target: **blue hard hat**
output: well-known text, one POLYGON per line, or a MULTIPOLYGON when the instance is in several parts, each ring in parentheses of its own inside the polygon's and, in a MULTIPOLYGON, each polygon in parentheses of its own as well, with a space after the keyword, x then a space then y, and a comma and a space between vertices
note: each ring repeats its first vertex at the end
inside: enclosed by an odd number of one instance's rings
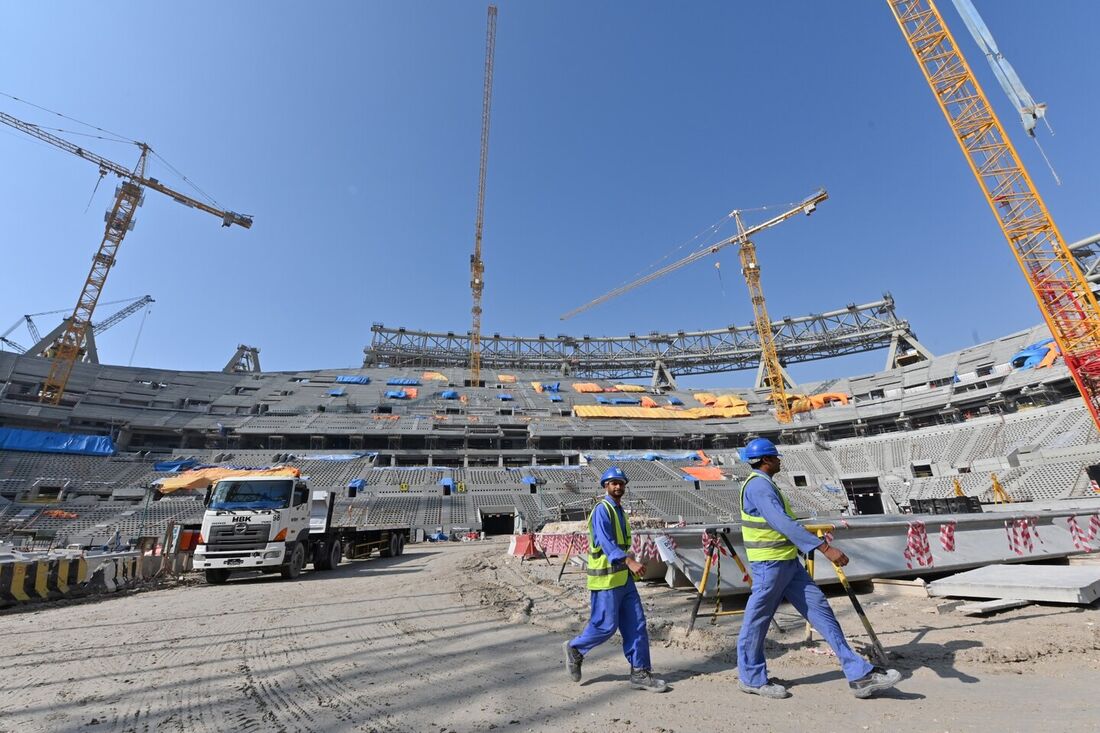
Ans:
POLYGON ((746 461, 751 461, 768 456, 775 456, 777 457, 781 455, 772 441, 765 438, 757 438, 750 441, 744 449, 744 456, 746 461))
POLYGON ((623 471, 618 466, 613 466, 604 472, 600 479, 600 486, 603 487, 609 480, 621 480, 624 484, 629 482, 629 480, 623 471))

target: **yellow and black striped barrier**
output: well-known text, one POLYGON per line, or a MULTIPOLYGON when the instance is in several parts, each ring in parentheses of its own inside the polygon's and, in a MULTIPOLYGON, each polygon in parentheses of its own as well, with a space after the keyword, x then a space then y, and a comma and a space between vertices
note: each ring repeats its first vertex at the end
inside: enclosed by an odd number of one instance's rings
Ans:
POLYGON ((85 558, 55 559, 20 561, 0 563, 0 603, 7 605, 35 600, 52 600, 84 591, 89 579, 88 562, 85 558))

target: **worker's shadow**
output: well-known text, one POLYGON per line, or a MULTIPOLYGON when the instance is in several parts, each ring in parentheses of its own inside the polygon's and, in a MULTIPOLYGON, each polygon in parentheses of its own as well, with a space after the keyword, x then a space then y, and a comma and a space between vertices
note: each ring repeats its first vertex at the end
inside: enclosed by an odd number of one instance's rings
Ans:
MULTIPOLYGON (((613 683, 617 686, 629 682, 630 674, 614 674, 606 673, 593 677, 584 679, 580 684, 581 688, 591 685, 606 683, 613 683)), ((673 683, 679 680, 674 675, 666 674, 659 672, 655 672, 654 677, 665 680, 668 684, 669 690, 673 690, 673 683)))
MULTIPOLYGON (((840 670, 831 670, 801 677, 791 678, 774 677, 770 680, 791 688, 804 685, 811 685, 829 682, 844 681, 844 676, 840 670)), ((927 698, 924 694, 907 692, 895 687, 874 693, 874 697, 883 699, 906 700, 922 700, 927 698)), ((909 675, 903 672, 902 684, 909 675)))
POLYGON ((900 670, 907 673, 919 668, 931 669, 944 679, 955 679, 968 684, 976 683, 981 680, 956 668, 956 655, 961 651, 983 646, 981 642, 976 640, 956 639, 940 644, 912 642, 891 650, 891 662, 900 670))

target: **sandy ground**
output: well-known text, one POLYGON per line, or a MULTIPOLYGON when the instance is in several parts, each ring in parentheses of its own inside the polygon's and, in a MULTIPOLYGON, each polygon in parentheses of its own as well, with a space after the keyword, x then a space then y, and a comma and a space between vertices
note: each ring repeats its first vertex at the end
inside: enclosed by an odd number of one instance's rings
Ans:
MULTIPOLYGON (((804 646, 797 618, 789 608, 779 618, 789 630, 769 639, 770 672, 791 686, 793 698, 768 701, 736 691, 735 617, 711 626, 706 621, 685 637, 692 596, 660 585, 644 586, 656 668, 674 687, 663 696, 631 690, 617 639, 590 654, 579 686, 567 678, 559 645, 586 621, 587 594, 576 570, 556 585, 557 567, 506 557, 499 542, 410 546, 403 557, 346 563, 332 573, 305 573, 297 583, 266 576, 237 580, 219 588, 198 584, 115 597, 103 601, 12 612, 0 616, 0 731, 405 731, 437 733, 476 731, 651 731, 662 733, 732 729, 740 731, 938 731, 1095 730, 1100 671, 1100 610, 1036 605, 982 620, 937 611, 933 599, 866 594, 862 601, 905 679, 889 696, 860 702, 850 695, 834 658, 820 645, 804 646)), ((832 601, 857 648, 866 641, 844 597, 832 601)))

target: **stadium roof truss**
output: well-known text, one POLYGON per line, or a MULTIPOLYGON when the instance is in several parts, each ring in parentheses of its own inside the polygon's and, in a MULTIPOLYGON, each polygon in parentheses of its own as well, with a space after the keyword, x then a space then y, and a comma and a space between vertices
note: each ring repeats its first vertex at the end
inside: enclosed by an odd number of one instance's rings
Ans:
MULTIPOLYGON (((705 331, 638 334, 616 337, 566 336, 504 337, 497 333, 481 336, 482 366, 505 370, 530 370, 601 379, 653 378, 655 386, 674 386, 673 375, 718 373, 754 369, 760 364, 760 346, 754 324, 705 331)), ((889 348, 887 369, 932 357, 910 330, 908 322, 896 317, 893 298, 887 293, 879 301, 796 318, 787 317, 771 323, 780 360, 789 364, 889 348)), ((388 327, 378 322, 372 325, 372 342, 365 350, 364 367, 465 367, 469 359, 469 333, 437 333, 388 327)))

